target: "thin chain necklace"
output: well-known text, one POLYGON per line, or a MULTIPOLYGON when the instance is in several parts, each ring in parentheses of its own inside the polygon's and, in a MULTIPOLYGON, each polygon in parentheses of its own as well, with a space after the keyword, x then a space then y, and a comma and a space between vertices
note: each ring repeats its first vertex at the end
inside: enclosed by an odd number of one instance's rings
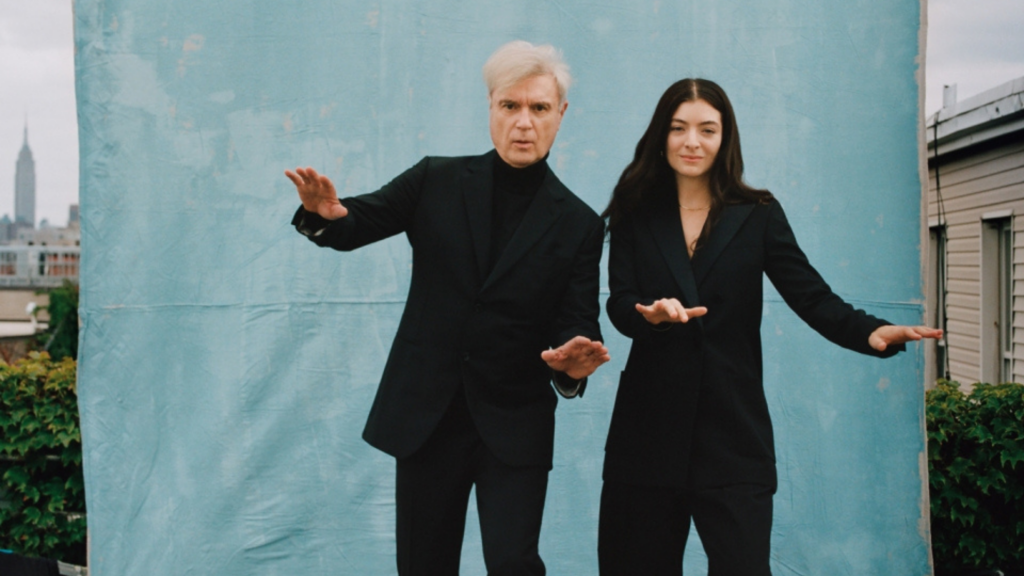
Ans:
POLYGON ((692 207, 684 205, 681 198, 677 195, 677 202, 680 208, 687 211, 703 211, 711 209, 711 197, 710 191, 707 191, 703 194, 695 193, 690 196, 705 196, 707 203, 704 207, 692 207))

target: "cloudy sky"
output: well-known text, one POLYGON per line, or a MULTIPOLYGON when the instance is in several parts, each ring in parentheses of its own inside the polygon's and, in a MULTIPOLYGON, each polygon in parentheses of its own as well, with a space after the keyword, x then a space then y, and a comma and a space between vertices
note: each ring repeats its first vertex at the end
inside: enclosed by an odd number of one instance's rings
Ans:
MULTIPOLYGON (((0 214, 13 214, 13 192, 15 163, 23 141, 23 129, 27 118, 29 129, 29 141, 36 163, 37 187, 37 220, 48 219, 52 225, 66 224, 69 204, 77 203, 78 174, 76 112, 75 108, 71 0, 0 0, 0 214)), ((1019 0, 929 0, 928 29, 926 112, 930 114, 942 106, 942 85, 956 83, 960 100, 1024 75, 1024 7, 1019 0)))
POLYGON ((0 215, 8 214, 13 218, 14 207, 13 200, 15 164, 23 142, 23 130, 27 116, 29 128, 29 142, 36 164, 36 220, 46 219, 55 225, 64 226, 67 221, 69 205, 78 201, 77 123, 75 103, 71 0, 0 0, 0 215))

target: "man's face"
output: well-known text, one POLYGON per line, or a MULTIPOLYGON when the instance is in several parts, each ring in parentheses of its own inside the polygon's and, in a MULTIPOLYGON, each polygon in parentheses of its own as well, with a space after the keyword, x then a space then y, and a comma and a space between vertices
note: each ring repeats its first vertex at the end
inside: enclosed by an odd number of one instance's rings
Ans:
POLYGON ((553 143, 568 104, 560 101, 556 82, 552 74, 529 77, 510 87, 494 91, 490 96, 490 132, 496 151, 505 162, 516 168, 524 168, 542 159, 548 152, 553 143))

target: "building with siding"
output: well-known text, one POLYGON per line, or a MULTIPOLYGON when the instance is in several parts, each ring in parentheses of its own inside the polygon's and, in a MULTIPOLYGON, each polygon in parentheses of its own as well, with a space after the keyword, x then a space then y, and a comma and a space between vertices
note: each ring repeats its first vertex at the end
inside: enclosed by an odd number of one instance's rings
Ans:
POLYGON ((981 382, 1024 381, 1024 234, 1016 234, 1024 228, 1024 78, 1019 78, 973 97, 957 102, 955 85, 945 90, 943 108, 926 120, 928 181, 927 200, 929 234, 926 305, 929 323, 946 329, 944 340, 926 344, 926 382, 945 376, 966 385, 981 382))

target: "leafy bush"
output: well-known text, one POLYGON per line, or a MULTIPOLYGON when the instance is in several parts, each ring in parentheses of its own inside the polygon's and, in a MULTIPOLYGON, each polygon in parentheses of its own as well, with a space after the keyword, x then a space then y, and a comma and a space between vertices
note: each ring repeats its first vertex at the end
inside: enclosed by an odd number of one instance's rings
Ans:
POLYGON ((927 392, 926 402, 933 555, 938 570, 995 569, 1018 571, 1024 566, 1024 386, 1010 383, 997 385, 977 384, 968 396, 963 393, 956 382, 940 381, 936 388, 927 392))
POLYGON ((70 358, 53 362, 46 353, 35 352, 12 365, 0 364, 0 546, 26 556, 46 557, 84 565, 86 527, 81 442, 78 420, 76 388, 76 363, 70 358))
POLYGON ((38 348, 48 352, 55 361, 66 357, 77 358, 79 325, 78 318, 79 288, 77 284, 65 280, 62 286, 48 291, 49 304, 44 307, 37 308, 37 313, 42 310, 46 310, 49 316, 48 329, 39 335, 38 348))

